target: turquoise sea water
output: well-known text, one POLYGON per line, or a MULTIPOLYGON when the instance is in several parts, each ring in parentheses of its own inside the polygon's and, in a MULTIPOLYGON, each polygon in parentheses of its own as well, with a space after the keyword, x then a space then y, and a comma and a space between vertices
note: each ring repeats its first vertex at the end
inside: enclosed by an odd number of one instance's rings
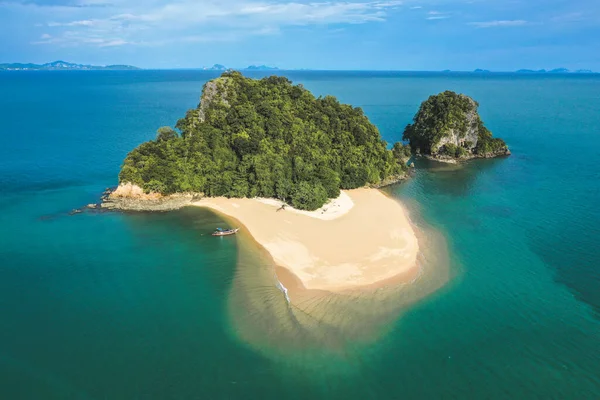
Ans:
POLYGON ((165 214, 86 213, 69 216, 69 210, 97 201, 104 188, 114 185, 121 161, 131 148, 153 137, 157 126, 172 125, 189 109, 196 106, 203 83, 217 74, 195 71, 95 72, 0 73, 0 120, 3 126, 0 154, 0 397, 9 399, 106 399, 156 398, 249 399, 262 398, 397 399, 449 398, 600 399, 600 168, 600 76, 501 75, 338 72, 283 72, 317 94, 331 94, 363 109, 390 143, 397 140, 426 96, 447 89, 468 93, 481 103, 480 114, 490 129, 509 143, 513 157, 473 162, 462 168, 420 164, 414 179, 391 190, 420 218, 447 238, 453 277, 449 283, 390 323, 388 334, 345 359, 319 359, 309 366, 272 358, 240 341, 228 313, 228 299, 239 256, 235 240, 215 240, 207 234, 223 220, 208 211, 187 209, 165 214))

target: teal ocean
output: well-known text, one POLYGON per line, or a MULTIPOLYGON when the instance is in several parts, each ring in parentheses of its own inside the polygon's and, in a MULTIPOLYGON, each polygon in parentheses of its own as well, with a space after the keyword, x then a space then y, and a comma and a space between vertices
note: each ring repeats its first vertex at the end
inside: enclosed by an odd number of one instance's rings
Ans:
POLYGON ((197 104, 203 84, 218 74, 198 71, 0 72, 0 120, 2 124, 0 159, 0 395, 3 399, 472 399, 600 399, 600 167, 600 75, 455 74, 360 72, 281 72, 316 93, 335 95, 343 102, 362 107, 388 142, 397 141, 419 106, 429 95, 448 89, 468 94, 479 101, 482 118, 495 135, 504 138, 514 154, 509 158, 475 161, 460 168, 420 164, 412 180, 390 189, 408 207, 415 218, 445 236, 450 257, 451 280, 386 324, 386 333, 374 342, 345 348, 346 357, 320 357, 305 363, 300 356, 274 357, 268 351, 245 343, 232 316, 230 298, 236 272, 246 253, 238 251, 238 238, 218 241, 206 234, 225 222, 210 211, 191 209, 159 214, 83 213, 69 216, 71 210, 97 201, 105 188, 116 184, 120 164, 129 150, 154 136, 158 126, 171 125, 197 104))

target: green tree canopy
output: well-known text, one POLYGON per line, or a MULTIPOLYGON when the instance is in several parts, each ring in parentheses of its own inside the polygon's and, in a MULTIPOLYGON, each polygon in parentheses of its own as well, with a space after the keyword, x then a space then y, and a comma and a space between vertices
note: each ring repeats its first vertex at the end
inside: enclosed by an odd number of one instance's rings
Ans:
POLYGON ((142 144, 126 156, 119 178, 121 183, 130 182, 139 185, 147 191, 157 191, 164 194, 179 192, 202 192, 209 196, 244 197, 262 196, 282 199, 301 209, 317 209, 329 199, 338 196, 340 189, 349 189, 378 184, 384 180, 403 174, 403 168, 361 109, 340 103, 332 96, 316 97, 300 85, 293 85, 287 78, 274 76, 257 80, 246 78, 238 72, 226 72, 220 77, 206 84, 199 108, 189 111, 176 125, 182 135, 169 128, 160 128, 156 140, 142 144))
POLYGON ((157 130, 157 141, 165 141, 177 138, 178 136, 177 132, 173 129, 170 127, 165 127, 167 126, 163 127, 162 127, 157 130))
POLYGON ((498 138, 492 138, 492 134, 484 125, 478 113, 479 104, 470 97, 450 91, 446 91, 439 94, 432 96, 422 103, 411 124, 406 127, 402 139, 409 141, 412 149, 416 152, 428 155, 442 155, 459 158, 469 158, 475 156, 500 155, 508 153, 508 148, 503 140, 498 138))

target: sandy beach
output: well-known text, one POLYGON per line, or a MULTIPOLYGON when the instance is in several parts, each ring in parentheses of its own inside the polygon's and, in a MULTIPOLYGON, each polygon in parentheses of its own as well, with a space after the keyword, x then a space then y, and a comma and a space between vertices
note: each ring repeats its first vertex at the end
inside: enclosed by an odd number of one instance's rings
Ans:
MULTIPOLYGON (((279 210, 281 203, 272 199, 243 199, 205 198, 192 204, 212 209, 234 218, 244 225, 239 227, 246 230, 269 252, 277 265, 286 269, 307 289, 339 291, 378 284, 399 276, 415 276, 417 272, 418 243, 414 231, 402 206, 376 189, 358 189, 342 192, 340 196, 317 211, 307 212, 287 207, 283 210, 279 210)), ((291 279, 289 274, 277 272, 281 280, 286 286, 291 279)))

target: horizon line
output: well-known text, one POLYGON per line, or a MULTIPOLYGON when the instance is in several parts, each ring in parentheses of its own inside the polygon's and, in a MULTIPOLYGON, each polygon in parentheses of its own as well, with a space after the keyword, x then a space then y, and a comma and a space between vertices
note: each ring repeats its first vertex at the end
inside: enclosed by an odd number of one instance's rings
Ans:
MULTIPOLYGON (((136 69, 130 70, 122 69, 108 70, 113 72, 122 71, 127 71, 131 72, 138 71, 192 71, 215 72, 240 71, 261 72, 331 72, 392 72, 423 73, 464 73, 485 75, 486 74, 511 73, 534 74, 553 74, 558 75, 581 74, 600 74, 600 72, 586 69, 582 69, 562 71, 555 69, 529 69, 525 68, 516 70, 452 70, 448 69, 442 70, 437 70, 381 69, 331 69, 309 68, 283 68, 261 69, 238 68, 216 69, 197 67, 170 67, 162 68, 158 67, 144 68, 126 64, 109 64, 105 65, 89 65, 102 68, 116 65, 132 67, 136 69)), ((66 68, 62 69, 40 69, 18 70, 21 71, 35 71, 39 72, 43 71, 50 72, 64 71, 75 72, 75 71, 84 72, 102 71, 102 69, 96 70, 80 70, 66 68)), ((0 63, 0 65, 5 64, 28 64, 26 63, 0 63)), ((9 71, 14 72, 17 70, 0 69, 0 71, 9 71)))

